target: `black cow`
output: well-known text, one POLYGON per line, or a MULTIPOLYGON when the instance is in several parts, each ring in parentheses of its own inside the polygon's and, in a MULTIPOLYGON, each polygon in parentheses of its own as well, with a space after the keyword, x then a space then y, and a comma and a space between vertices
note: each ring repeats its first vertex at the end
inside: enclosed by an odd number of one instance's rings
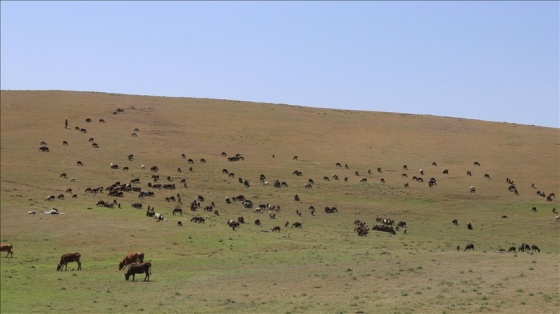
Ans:
POLYGON ((467 244, 464 251, 471 250, 475 251, 474 250, 474 244, 470 243, 472 244, 467 244))
POLYGON ((144 281, 149 281, 149 277, 151 273, 151 264, 150 262, 146 262, 144 263, 135 263, 130 265, 127 271, 124 276, 125 276, 125 280, 129 280, 129 279, 132 274, 132 280, 135 281, 135 274, 140 274, 145 273, 146 275, 144 279, 144 281))

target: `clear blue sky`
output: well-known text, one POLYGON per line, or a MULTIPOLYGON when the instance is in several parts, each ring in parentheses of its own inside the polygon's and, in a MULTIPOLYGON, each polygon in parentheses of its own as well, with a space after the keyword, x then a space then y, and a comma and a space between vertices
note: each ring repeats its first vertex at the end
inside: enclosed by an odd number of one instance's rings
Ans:
POLYGON ((224 2, 23 2, 1 1, 1 90, 74 90, 146 95, 228 99, 318 107, 434 115, 545 126, 559 128, 559 70, 559 2, 484 1, 386 2, 375 1, 343 2, 224 2))

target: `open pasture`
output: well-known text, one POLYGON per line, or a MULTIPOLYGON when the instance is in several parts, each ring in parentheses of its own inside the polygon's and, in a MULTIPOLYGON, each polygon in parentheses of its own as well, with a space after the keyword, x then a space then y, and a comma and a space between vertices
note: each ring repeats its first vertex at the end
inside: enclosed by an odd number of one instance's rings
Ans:
POLYGON ((462 312, 559 313, 560 304, 560 222, 553 222, 560 202, 550 193, 560 193, 560 142, 559 129, 432 116, 325 109, 237 101, 57 91, 1 91, 1 242, 13 244, 13 258, 1 252, 1 313, 54 313, 71 311, 81 313, 123 313, 144 311, 150 313, 458 313, 462 312), (117 266, 127 252, 142 251, 152 266, 149 282, 143 282, 144 275, 136 275, 136 282, 127 281, 117 266), (55 270, 62 253, 81 252, 82 271, 69 262, 67 272, 55 270), (378 218, 394 219, 393 233, 373 230, 378 218), (540 251, 508 252, 524 243, 538 246, 540 251), (356 220, 367 223, 368 235, 358 236, 356 220), (148 206, 165 217, 159 221, 146 215, 148 206), (246 221, 234 230, 226 222, 241 217, 246 221), (233 197, 241 195, 253 204, 247 207, 233 197), (64 214, 46 215, 54 207, 64 214), (153 192, 153 196, 139 197, 140 192, 153 192), (277 205, 257 211, 258 205, 277 205), (465 251, 466 244, 474 244, 474 250, 465 251), (193 222, 193 217, 202 217, 205 222, 193 222), (326 206, 338 210, 326 213, 326 206), (182 215, 172 213, 181 207, 182 215), (513 184, 519 195, 509 189, 513 184), (401 220, 407 225, 396 228, 401 220))

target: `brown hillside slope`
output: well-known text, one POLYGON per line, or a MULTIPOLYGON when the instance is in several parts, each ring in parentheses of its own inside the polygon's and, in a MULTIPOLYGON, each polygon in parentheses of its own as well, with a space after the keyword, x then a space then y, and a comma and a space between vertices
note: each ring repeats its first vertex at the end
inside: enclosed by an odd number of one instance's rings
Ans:
POLYGON ((437 311, 557 312, 560 305, 559 286, 560 223, 554 223, 553 207, 560 210, 558 199, 538 196, 537 192, 560 193, 560 138, 559 129, 431 116, 311 108, 237 101, 57 91, 1 91, 0 109, 1 205, 0 213, 1 241, 14 244, 14 258, 2 257, 2 313, 80 309, 84 312, 256 312, 429 312, 437 311), (127 251, 143 250, 154 268, 149 289, 129 289, 116 266, 127 251), (392 234, 371 230, 365 238, 353 231, 356 218, 374 227, 377 216, 406 222, 408 226, 392 234), (83 270, 71 276, 53 270, 61 254, 67 251, 81 251, 83 270), (125 184, 137 178, 139 182, 131 185, 156 195, 140 199, 137 192, 126 192, 121 196, 110 196, 105 188, 117 182, 125 184), (542 253, 498 253, 521 243, 538 244, 542 253), (275 220, 253 211, 258 204, 281 205, 275 220), (242 194, 254 203, 248 210, 237 201, 227 205, 223 198, 242 194), (159 223, 145 215, 147 205, 154 207, 168 219, 159 223), (247 222, 234 232, 225 222, 243 216, 247 222), (205 199, 196 211, 190 211, 190 203, 200 195, 205 199), (155 183, 175 184, 175 190, 150 188, 155 183), (121 208, 97 207, 98 201, 116 202, 121 208), (230 161, 221 154, 241 154, 245 160, 230 161), (157 303, 147 291, 166 291, 157 303), (507 178, 513 180, 520 195, 509 192, 507 178), (213 201, 220 215, 202 210, 213 201), (54 206, 66 215, 41 214, 54 206), (190 222, 195 215, 205 217, 203 225, 190 222), (475 252, 463 252, 467 243, 475 243, 475 252), (182 207, 184 216, 172 216, 175 207, 182 207), (336 207, 339 213, 325 214, 324 207, 336 207), (40 142, 47 142, 49 153, 39 151, 40 142), (46 196, 63 194, 65 199, 45 200, 46 196), (88 193, 87 188, 103 187, 102 193, 88 193), (287 186, 273 188, 273 181, 286 182, 287 186), (182 198, 182 203, 165 200, 171 196, 182 198), (142 211, 131 207, 134 202, 143 203, 142 211), (303 187, 310 178, 314 181, 312 189, 303 187), (436 178, 437 185, 428 187, 429 178, 436 178), (303 229, 290 227, 295 222, 302 222, 303 229), (254 226, 254 219, 261 219, 263 226, 254 226), (262 173, 269 185, 258 181, 262 173), (158 173, 148 170, 153 166, 159 167, 158 173), (270 231, 280 225, 281 233, 270 231), (249 188, 238 182, 248 180, 249 188), (92 306, 83 310, 84 301, 92 306), (317 208, 311 216, 309 206, 317 208), (475 229, 465 228, 469 221, 475 229))

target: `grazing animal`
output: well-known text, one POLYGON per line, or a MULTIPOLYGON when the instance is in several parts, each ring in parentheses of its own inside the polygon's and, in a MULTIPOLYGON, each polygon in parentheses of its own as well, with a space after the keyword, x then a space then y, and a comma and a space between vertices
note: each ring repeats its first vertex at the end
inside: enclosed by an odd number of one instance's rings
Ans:
POLYGON ((239 228, 240 224, 240 222, 238 222, 232 219, 230 219, 227 224, 229 224, 227 225, 233 229, 231 230, 235 230, 234 231, 239 228))
POLYGON ((0 252, 8 251, 6 252, 8 252, 6 256, 6 257, 11 256, 9 257, 13 257, 13 246, 11 244, 5 243, 1 243, 0 246, 0 252))
POLYGON ((143 252, 131 252, 127 254, 119 264, 119 270, 123 269, 128 265, 138 262, 143 263, 144 259, 144 255, 145 256, 143 252))
POLYGON ((160 213, 156 213, 153 217, 158 221, 160 221, 164 220, 164 215, 160 213))
POLYGON ((476 190, 474 186, 471 186, 469 189, 470 193, 476 193, 476 190))
POLYGON ((516 250, 516 247, 515 246, 511 246, 508 251, 509 252, 514 252, 515 254, 516 250))
POLYGON ((280 232, 281 228, 280 230, 280 226, 276 226, 271 230, 274 232, 280 232))
POLYGON ((294 201, 300 201, 300 199, 298 195, 296 194, 294 197, 294 201))
POLYGON ((475 251, 474 250, 474 244, 470 243, 472 244, 467 244, 464 251, 471 250, 475 251))
POLYGON ((534 245, 531 245, 531 249, 534 251, 536 251, 540 253, 540 248, 539 250, 538 246, 534 245))
POLYGON ((192 218, 191 221, 192 222, 200 223, 204 223, 205 221, 205 219, 204 218, 199 216, 196 216, 192 218))
POLYGON ((178 226, 182 226, 182 222, 180 221, 177 222, 178 226))
POLYGON ((302 224, 299 222, 295 222, 292 224, 292 228, 302 228, 302 224))
POLYGON ((554 218, 554 222, 560 222, 560 215, 559 215, 554 218))
POLYGON ((135 274, 140 274, 145 273, 146 277, 145 275, 144 281, 149 281, 149 277, 151 273, 151 263, 149 262, 144 263, 140 262, 142 263, 135 263, 130 265, 127 271, 124 276, 125 276, 125 280, 129 280, 129 279, 131 275, 134 282, 135 278, 135 274))
POLYGON ((81 270, 81 262, 80 260, 81 254, 77 252, 75 253, 67 253, 62 255, 59 263, 57 266, 57 271, 61 271, 63 267, 66 271, 68 263, 73 262, 77 262, 78 266, 77 270, 81 270))
POLYGON ((261 226, 261 221, 258 219, 256 219, 254 223, 255 223, 256 226, 261 226))
POLYGON ((490 179, 490 175, 488 174, 486 174, 485 173, 484 178, 489 179, 490 179))
POLYGON ((181 217, 183 212, 181 208, 175 208, 172 213, 174 215, 177 213, 181 215, 181 217))
POLYGON ((480 163, 476 161, 474 162, 474 166, 480 166, 480 163))
POLYGON ((469 223, 468 222, 467 227, 469 230, 473 230, 473 228, 471 223, 469 223))
POLYGON ((44 146, 39 148, 41 152, 49 152, 49 151, 48 147, 44 146))

